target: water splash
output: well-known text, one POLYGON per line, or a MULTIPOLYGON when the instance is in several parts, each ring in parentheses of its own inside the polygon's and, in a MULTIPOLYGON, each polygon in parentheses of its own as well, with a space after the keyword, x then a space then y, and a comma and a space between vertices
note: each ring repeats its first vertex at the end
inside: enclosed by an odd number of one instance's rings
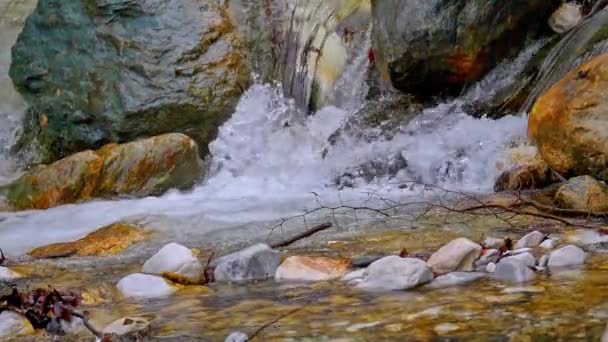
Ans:
MULTIPOLYGON (((160 227, 176 241, 207 242, 211 239, 250 239, 268 234, 264 226, 278 218, 300 213, 302 209, 316 205, 314 193, 326 203, 360 203, 371 191, 393 198, 422 195, 417 189, 402 189, 399 185, 407 181, 415 180, 467 191, 490 191, 497 174, 495 163, 500 150, 525 139, 526 117, 508 116, 496 121, 471 117, 464 114, 459 100, 426 109, 413 120, 403 126, 391 140, 379 140, 371 143, 350 137, 346 137, 328 148, 328 140, 361 106, 365 93, 364 80, 367 74, 366 49, 363 44, 352 65, 337 80, 334 102, 311 115, 302 112, 293 100, 285 98, 281 84, 255 84, 244 94, 231 118, 220 128, 218 138, 208 146, 212 157, 209 176, 205 182, 189 192, 170 192, 163 197, 92 202, 75 205, 67 205, 47 210, 0 214, 0 240, 5 251, 11 254, 20 254, 39 245, 75 239, 102 226, 126 219, 145 220, 149 225, 160 227), (393 174, 354 183, 352 188, 337 189, 335 182, 336 177, 361 164, 381 158, 390 158, 396 155, 407 162, 407 167, 393 174)), ((484 87, 490 91, 495 83, 489 80, 484 87)))
POLYGON ((9 152, 10 147, 15 143, 18 132, 26 105, 24 101, 14 88, 8 74, 11 60, 11 47, 14 43, 24 24, 26 18, 33 9, 37 1, 31 0, 0 0, 0 184, 6 183, 12 179, 17 175, 17 166, 14 160, 10 157, 9 152))

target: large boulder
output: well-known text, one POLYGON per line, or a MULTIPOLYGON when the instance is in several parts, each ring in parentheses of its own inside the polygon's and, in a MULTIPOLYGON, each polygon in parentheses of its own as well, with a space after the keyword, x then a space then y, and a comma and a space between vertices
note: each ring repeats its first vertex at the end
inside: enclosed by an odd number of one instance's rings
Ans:
POLYGON ((543 158, 552 169, 565 176, 591 175, 601 180, 608 180, 608 98, 605 90, 608 85, 608 54, 603 54, 571 71, 537 100, 529 116, 528 134, 536 143, 543 158))
POLYGON ((250 72, 244 57, 245 53, 231 21, 215 1, 181 0, 116 0, 110 1, 58 0, 40 0, 13 48, 10 75, 17 89, 31 105, 25 121, 24 134, 20 142, 20 149, 32 145, 39 154, 38 162, 49 162, 79 151, 99 147, 110 142, 122 142, 169 132, 185 132, 201 145, 201 153, 205 154, 207 144, 216 134, 217 127, 227 119, 250 80, 250 72))
POLYGON ((450 1, 385 0, 372 2, 374 48, 376 60, 388 73, 394 86, 403 91, 425 96, 434 95, 443 90, 458 93, 464 85, 478 80, 489 70, 502 60, 519 52, 528 38, 546 28, 546 22, 556 5, 550 1, 536 0, 492 1, 461 0, 450 1))
POLYGON ((601 182, 589 176, 581 176, 572 178, 559 188, 555 196, 555 202, 562 208, 602 212, 608 211, 608 186, 603 182, 601 182))
POLYGON ((8 187, 8 202, 17 209, 45 209, 59 205, 81 201, 96 197, 106 197, 118 195, 144 196, 160 194, 172 188, 188 188, 203 176, 203 162, 199 159, 197 144, 187 136, 179 133, 174 133, 143 139, 120 145, 113 144, 107 145, 96 151, 86 151, 77 153, 47 166, 38 166, 29 171, 8 187))

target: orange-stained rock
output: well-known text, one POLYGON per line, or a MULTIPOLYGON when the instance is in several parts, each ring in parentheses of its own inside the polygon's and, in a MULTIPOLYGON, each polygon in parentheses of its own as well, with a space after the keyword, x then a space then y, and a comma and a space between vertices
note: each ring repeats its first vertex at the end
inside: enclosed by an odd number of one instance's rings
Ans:
POLYGON ((184 134, 172 133, 135 141, 121 145, 109 144, 96 151, 86 151, 78 153, 47 166, 39 166, 29 171, 22 177, 9 186, 7 195, 9 204, 16 209, 45 209, 63 204, 77 202, 95 197, 107 197, 119 195, 141 196, 156 195, 173 188, 185 189, 194 185, 203 175, 203 164, 198 155, 198 147, 194 141, 184 134))
POLYGON ((95 196, 99 179, 103 168, 103 160, 98 155, 91 151, 84 151, 60 160, 50 165, 35 167, 10 186, 8 196, 9 204, 18 209, 44 209, 67 203, 71 203, 87 199, 95 196))
POLYGON ((348 270, 350 263, 345 259, 336 259, 321 257, 291 256, 286 259, 279 267, 276 272, 275 277, 276 281, 323 281, 338 278, 344 275, 348 270))
POLYGON ((540 154, 550 167, 564 176, 591 175, 602 180, 608 180, 608 54, 604 54, 590 60, 585 64, 571 71, 537 100, 529 116, 528 135, 538 146, 540 154))
POLYGON ((498 192, 501 191, 512 191, 537 188, 542 188, 558 181, 545 161, 540 156, 536 148, 531 146, 510 149, 505 152, 505 156, 497 162, 497 170, 502 171, 495 183, 494 190, 498 192))
POLYGON ((94 232, 89 234, 83 238, 73 242, 57 243, 37 248, 27 253, 35 258, 53 258, 67 256, 106 256, 118 254, 135 244, 146 239, 148 235, 142 228, 131 224, 117 223, 100 229, 94 232))
POLYGON ((121 145, 111 144, 103 147, 96 152, 104 159, 104 173, 98 191, 102 195, 112 195, 127 194, 144 196, 154 194, 159 194, 171 188, 187 188, 193 185, 203 173, 202 163, 199 158, 198 146, 192 139, 183 134, 174 133, 166 134, 121 145))

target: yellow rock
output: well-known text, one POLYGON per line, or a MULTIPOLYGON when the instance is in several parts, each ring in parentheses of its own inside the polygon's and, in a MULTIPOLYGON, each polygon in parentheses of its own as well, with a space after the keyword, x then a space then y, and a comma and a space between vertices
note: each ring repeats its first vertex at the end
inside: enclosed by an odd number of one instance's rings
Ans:
POLYGON ((606 91, 608 87, 608 54, 603 54, 571 71, 537 100, 529 116, 528 135, 536 144, 542 157, 552 169, 565 176, 590 175, 602 180, 608 180, 608 98, 606 91))
POLYGON ((39 166, 34 168, 8 187, 7 196, 9 204, 17 209, 46 209, 63 204, 77 202, 96 197, 105 197, 119 195, 146 196, 159 194, 172 188, 184 189, 193 186, 203 174, 203 164, 199 157, 198 148, 195 142, 187 136, 179 133, 171 133, 123 144, 109 144, 96 151, 84 151, 65 158, 47 166, 39 166))
POLYGON ((92 233, 77 241, 64 243, 57 243, 37 248, 27 253, 35 258, 49 258, 65 256, 105 256, 118 254, 135 244, 147 238, 148 234, 141 228, 137 226, 123 223, 118 223, 100 229, 92 233))
POLYGON ((67 203, 71 203, 90 198, 94 196, 97 188, 98 181, 103 169, 103 161, 98 155, 91 151, 84 151, 62 159, 48 166, 38 166, 30 171, 10 186, 8 198, 11 205, 18 209, 45 209, 67 203))
POLYGON ((343 275, 348 271, 349 263, 346 259, 335 259, 323 257, 292 256, 286 259, 279 267, 274 278, 279 281, 323 281, 337 278, 343 275))

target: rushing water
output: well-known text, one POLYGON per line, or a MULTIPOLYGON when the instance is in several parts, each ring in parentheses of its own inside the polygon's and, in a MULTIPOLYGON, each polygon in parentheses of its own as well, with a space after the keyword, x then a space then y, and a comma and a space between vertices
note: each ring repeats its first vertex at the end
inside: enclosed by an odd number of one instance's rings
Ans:
MULTIPOLYGON (((420 190, 402 189, 398 185, 411 180, 474 192, 489 192, 497 175, 496 160, 505 148, 525 140, 526 117, 508 116, 499 120, 477 119, 466 115, 461 109, 461 99, 423 110, 415 119, 401 127, 398 134, 389 141, 381 140, 370 143, 345 136, 335 145, 328 145, 328 138, 361 108, 366 91, 368 32, 359 52, 335 83, 333 103, 310 115, 298 110, 295 101, 284 97, 281 84, 255 84, 243 96, 230 120, 220 128, 219 137, 209 146, 212 157, 210 174, 204 182, 188 193, 171 192, 161 197, 97 201, 74 205, 66 205, 48 210, 0 214, 0 238, 7 253, 18 254, 38 245, 77 238, 104 225, 128 218, 142 220, 160 226, 175 239, 228 239, 233 238, 250 239, 267 234, 266 225, 279 218, 300 213, 302 209, 316 205, 317 195, 326 203, 348 202, 357 203, 373 192, 396 197, 418 195, 420 190), (369 161, 399 154, 409 165, 391 178, 382 177, 366 182, 358 182, 354 188, 337 189, 334 179, 349 169, 369 161)), ((16 21, 13 31, 2 31, 2 50, 0 54, 0 83, 4 86, 0 93, 0 137, 6 150, 10 144, 23 107, 21 100, 8 84, 7 70, 9 62, 7 48, 14 41, 20 21, 16 21)), ((487 91, 502 85, 507 75, 516 74, 530 57, 534 46, 517 59, 504 63, 479 84, 487 91)), ((14 175, 12 164, 0 153, 0 177, 14 175)), ((480 93, 473 88, 464 98, 476 98, 480 93)), ((13 21, 4 19, 0 25, 13 21)))

